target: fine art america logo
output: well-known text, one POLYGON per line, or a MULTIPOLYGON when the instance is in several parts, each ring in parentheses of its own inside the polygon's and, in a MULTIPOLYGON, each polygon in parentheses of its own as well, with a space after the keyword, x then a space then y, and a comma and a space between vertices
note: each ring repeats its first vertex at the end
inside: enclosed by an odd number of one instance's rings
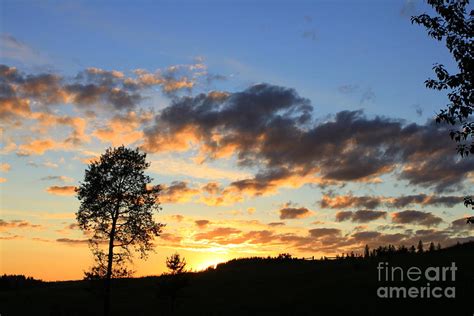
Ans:
POLYGON ((385 283, 397 283, 401 286, 380 286, 377 290, 377 296, 380 298, 455 298, 455 286, 448 286, 443 282, 455 282, 457 268, 455 262, 452 262, 450 266, 432 266, 422 269, 415 267, 404 268, 396 266, 390 266, 388 262, 378 262, 377 271, 378 269, 378 281, 385 283), (410 282, 416 282, 411 286, 410 282))

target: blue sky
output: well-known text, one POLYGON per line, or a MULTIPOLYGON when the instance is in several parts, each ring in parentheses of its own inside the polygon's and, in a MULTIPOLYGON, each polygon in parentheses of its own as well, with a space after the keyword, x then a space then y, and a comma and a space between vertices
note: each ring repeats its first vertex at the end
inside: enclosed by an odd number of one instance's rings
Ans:
POLYGON ((143 1, 138 3, 97 1, 71 2, 6 2, 3 6, 2 32, 11 34, 28 44, 49 61, 49 66, 59 68, 61 72, 73 74, 79 69, 92 66, 127 71, 138 68, 154 69, 187 62, 198 56, 204 57, 210 69, 217 74, 232 75, 232 80, 220 84, 227 88, 236 88, 258 82, 267 82, 296 88, 302 95, 311 99, 318 112, 324 115, 335 110, 359 107, 372 114, 384 114, 415 120, 424 120, 446 103, 443 95, 423 88, 423 81, 432 74, 431 68, 436 61, 452 67, 451 57, 443 44, 430 39, 423 28, 410 23, 409 15, 428 9, 420 2, 386 1, 308 2, 298 1, 291 3, 263 1, 185 2, 159 2, 143 1), (352 94, 342 96, 338 89, 342 86, 358 87, 352 94), (418 118, 414 106, 422 107, 426 115, 418 118))

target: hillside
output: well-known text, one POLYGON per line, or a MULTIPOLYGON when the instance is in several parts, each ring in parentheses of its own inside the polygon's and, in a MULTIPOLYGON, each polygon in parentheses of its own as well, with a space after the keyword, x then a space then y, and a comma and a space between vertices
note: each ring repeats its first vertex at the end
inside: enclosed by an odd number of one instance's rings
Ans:
MULTIPOLYGON (((472 300, 474 296, 474 241, 433 252, 418 254, 398 254, 390 257, 365 259, 359 258, 308 261, 297 259, 268 259, 256 258, 233 260, 203 272, 185 274, 174 278, 169 276, 114 280, 112 302, 114 315, 326 315, 411 315, 422 313, 426 315, 472 315, 474 311, 472 300), (378 281, 378 262, 388 262, 390 266, 399 266, 405 269, 414 266, 424 269, 428 267, 451 266, 454 261, 457 269, 454 282, 430 282, 430 286, 455 287, 455 298, 377 298, 377 287, 390 286, 426 287, 428 281, 387 283, 378 281), (173 305, 173 293, 176 293, 173 305)), ((101 315, 100 285, 90 281, 69 281, 65 282, 51 282, 0 291, 0 315, 101 315)))

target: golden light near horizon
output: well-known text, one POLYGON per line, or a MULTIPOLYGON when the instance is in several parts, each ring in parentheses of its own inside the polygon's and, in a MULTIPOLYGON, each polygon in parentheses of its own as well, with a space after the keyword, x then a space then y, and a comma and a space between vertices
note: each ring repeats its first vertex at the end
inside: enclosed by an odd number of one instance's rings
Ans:
POLYGON ((209 268, 216 268, 218 264, 228 261, 228 259, 220 258, 209 258, 211 259, 206 259, 202 261, 195 264, 194 266, 195 266, 193 270, 197 271, 201 271, 205 270, 209 268))

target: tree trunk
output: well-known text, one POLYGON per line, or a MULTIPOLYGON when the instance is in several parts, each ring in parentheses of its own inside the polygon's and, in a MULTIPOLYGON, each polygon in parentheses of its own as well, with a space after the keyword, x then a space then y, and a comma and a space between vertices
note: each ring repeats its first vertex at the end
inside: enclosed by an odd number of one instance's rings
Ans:
POLYGON ((116 226, 116 218, 114 218, 112 222, 112 226, 110 236, 109 242, 108 257, 107 271, 105 280, 104 299, 104 316, 109 316, 110 314, 110 298, 111 278, 112 274, 113 254, 113 248, 116 226))

